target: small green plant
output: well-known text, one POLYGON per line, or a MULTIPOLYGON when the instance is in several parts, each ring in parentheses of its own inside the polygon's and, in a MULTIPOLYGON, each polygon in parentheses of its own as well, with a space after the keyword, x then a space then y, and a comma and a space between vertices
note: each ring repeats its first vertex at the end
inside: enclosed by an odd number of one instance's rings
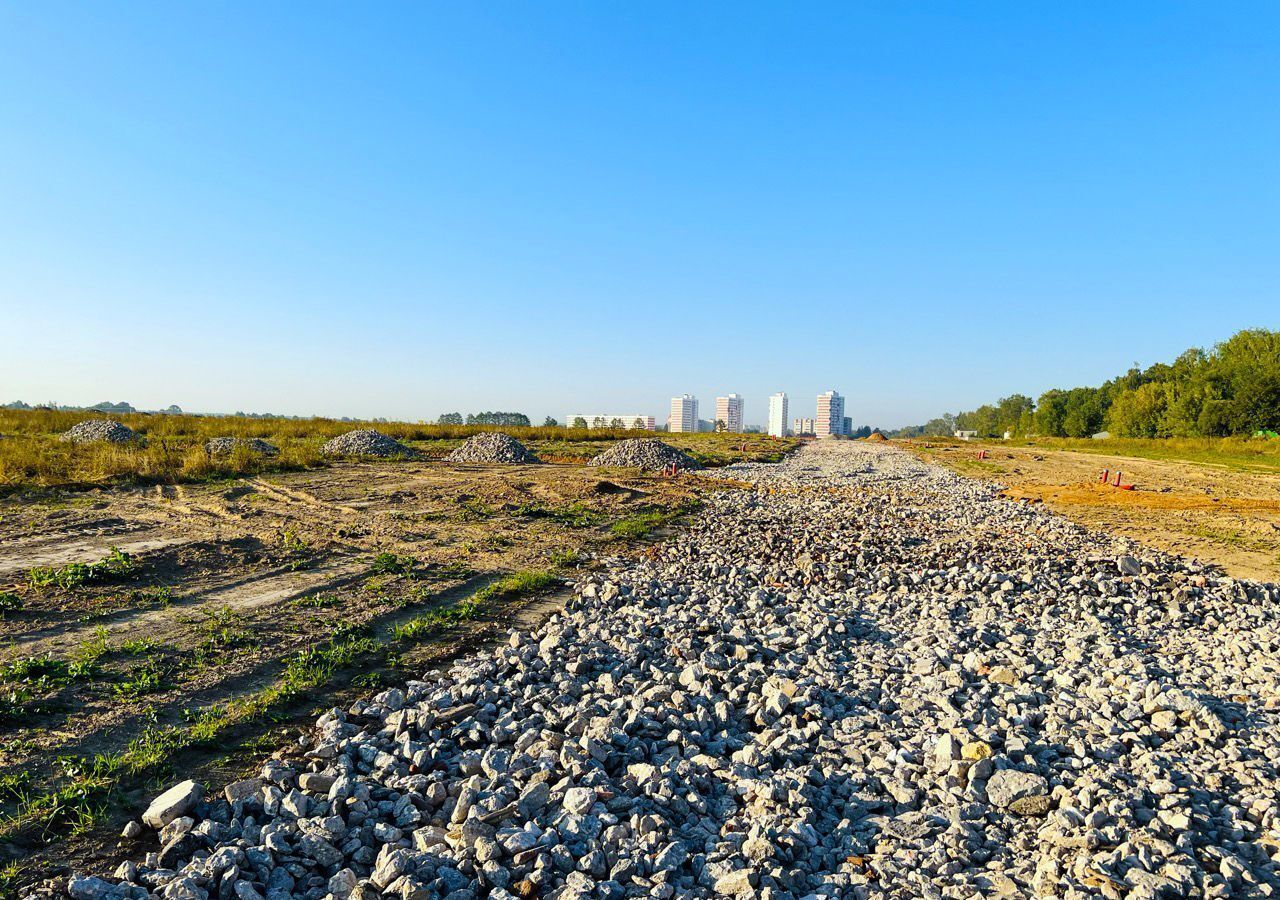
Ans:
POLYGON ((131 699, 165 689, 169 677, 173 670, 171 665, 160 659, 149 659, 141 665, 127 672, 123 680, 113 686, 113 693, 120 699, 131 699))
POLYGON ((120 646, 120 650, 124 653, 130 656, 139 656, 149 654, 159 646, 158 642, 151 638, 139 638, 124 641, 120 646))
POLYGON ((199 630, 203 637, 195 651, 195 662, 198 667, 216 663, 223 652, 240 647, 248 646, 254 643, 251 635, 241 627, 244 617, 225 606, 218 609, 203 611, 205 618, 199 625, 199 630))
POLYGON ((308 567, 312 560, 312 548, 301 536, 291 529, 284 529, 281 533, 281 548, 286 555, 285 567, 291 571, 297 571, 308 567))
POLYGON ((24 601, 16 593, 0 591, 0 619, 4 618, 6 614, 21 611, 24 607, 24 601))
POLYGON ((577 550, 571 549, 552 551, 549 557, 549 561, 553 567, 558 569, 567 568, 575 568, 583 562, 584 556, 577 550))
POLYGON ((340 603, 340 599, 337 595, 329 594, 318 594, 297 598, 291 602, 292 607, 305 608, 321 609, 336 605, 340 603))
POLYGON ((389 552, 380 552, 375 556, 370 568, 371 575, 397 575, 410 573, 414 566, 414 559, 406 555, 399 555, 389 552))
POLYGON ((73 563, 60 567, 37 567, 30 570, 28 580, 31 586, 38 588, 53 587, 70 590, 89 584, 122 580, 136 576, 141 567, 135 557, 113 546, 104 559, 91 564, 73 563))
POLYGON ((91 677, 96 671, 100 660, 108 651, 108 644, 109 632, 104 626, 100 626, 93 630, 92 636, 81 642, 72 653, 68 666, 68 676, 74 680, 82 680, 91 677))
POLYGON ((489 518, 493 515, 493 510, 481 500, 473 498, 464 501, 459 504, 461 520, 465 522, 470 521, 476 521, 489 518))

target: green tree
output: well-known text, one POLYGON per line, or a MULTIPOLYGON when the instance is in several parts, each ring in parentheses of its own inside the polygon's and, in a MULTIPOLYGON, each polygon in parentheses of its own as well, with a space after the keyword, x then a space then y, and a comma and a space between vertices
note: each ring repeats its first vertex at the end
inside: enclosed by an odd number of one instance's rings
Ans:
POLYGON ((585 418, 581 416, 576 416, 572 422, 571 427, 575 429, 587 429, 588 424, 585 418))
POLYGON ((1150 381, 1132 390, 1125 390, 1113 398, 1108 415, 1108 428, 1118 436, 1152 438, 1167 435, 1164 429, 1168 404, 1166 387, 1163 383, 1150 381))

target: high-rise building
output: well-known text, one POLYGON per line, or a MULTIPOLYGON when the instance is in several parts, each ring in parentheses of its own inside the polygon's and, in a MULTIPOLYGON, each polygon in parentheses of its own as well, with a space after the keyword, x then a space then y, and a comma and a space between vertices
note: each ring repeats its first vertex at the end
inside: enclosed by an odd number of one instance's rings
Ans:
POLYGON ((814 425, 814 433, 818 436, 840 435, 844 433, 844 398, 835 391, 828 391, 817 396, 817 413, 814 425))
POLYGON ((770 396, 768 411, 768 434, 777 437, 785 437, 787 433, 788 398, 785 392, 780 392, 770 396))
POLYGON ((743 432, 743 397, 734 393, 727 396, 716 398, 716 422, 724 424, 725 431, 735 433, 743 432))
POLYGON ((793 434, 797 436, 806 435, 812 435, 814 432, 814 419, 810 418, 799 418, 793 419, 793 434))
POLYGON ((670 410, 669 428, 670 432, 696 432, 698 428, 698 400, 687 393, 679 397, 672 398, 670 410))

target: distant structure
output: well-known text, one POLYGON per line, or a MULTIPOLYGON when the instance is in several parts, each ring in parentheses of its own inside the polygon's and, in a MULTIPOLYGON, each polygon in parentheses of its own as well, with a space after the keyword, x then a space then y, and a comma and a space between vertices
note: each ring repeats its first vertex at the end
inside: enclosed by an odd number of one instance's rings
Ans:
POLYGON ((813 434, 820 436, 844 435, 844 398, 833 389, 817 396, 817 413, 814 423, 813 434))
POLYGON ((854 430, 851 417, 845 416, 842 420, 842 433, 847 436, 852 435, 854 430))
POLYGON ((776 437, 787 437, 788 398, 785 392, 779 392, 770 396, 768 410, 768 424, 767 433, 776 437))
POLYGON ((685 394, 680 397, 672 398, 670 410, 669 427, 670 432, 679 432, 692 433, 698 431, 698 400, 690 394, 685 394))
POLYGON ((605 414, 570 414, 564 419, 566 427, 575 428, 620 428, 638 430, 656 431, 655 417, 650 416, 631 414, 627 415, 605 414))
POLYGON ((968 441, 977 437, 977 431, 973 430, 957 430, 953 432, 953 436, 958 439, 968 441))
POLYGON ((727 397, 716 397, 716 409, 715 418, 716 422, 724 422, 725 431, 733 433, 741 433, 743 429, 743 398, 735 393, 731 393, 727 397))
POLYGON ((793 420, 792 430, 794 435, 798 436, 807 435, 813 435, 815 432, 815 420, 811 418, 797 418, 793 420))

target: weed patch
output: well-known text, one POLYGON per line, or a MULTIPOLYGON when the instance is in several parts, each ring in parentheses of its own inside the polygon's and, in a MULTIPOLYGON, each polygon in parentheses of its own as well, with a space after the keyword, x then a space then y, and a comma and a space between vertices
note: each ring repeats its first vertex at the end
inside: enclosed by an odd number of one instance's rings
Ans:
POLYGON ((89 584, 123 580, 135 577, 141 568, 140 563, 128 553, 112 547, 104 559, 91 564, 75 563, 60 567, 38 567, 31 569, 28 575, 28 581, 31 586, 37 588, 57 587, 68 591, 89 584))

